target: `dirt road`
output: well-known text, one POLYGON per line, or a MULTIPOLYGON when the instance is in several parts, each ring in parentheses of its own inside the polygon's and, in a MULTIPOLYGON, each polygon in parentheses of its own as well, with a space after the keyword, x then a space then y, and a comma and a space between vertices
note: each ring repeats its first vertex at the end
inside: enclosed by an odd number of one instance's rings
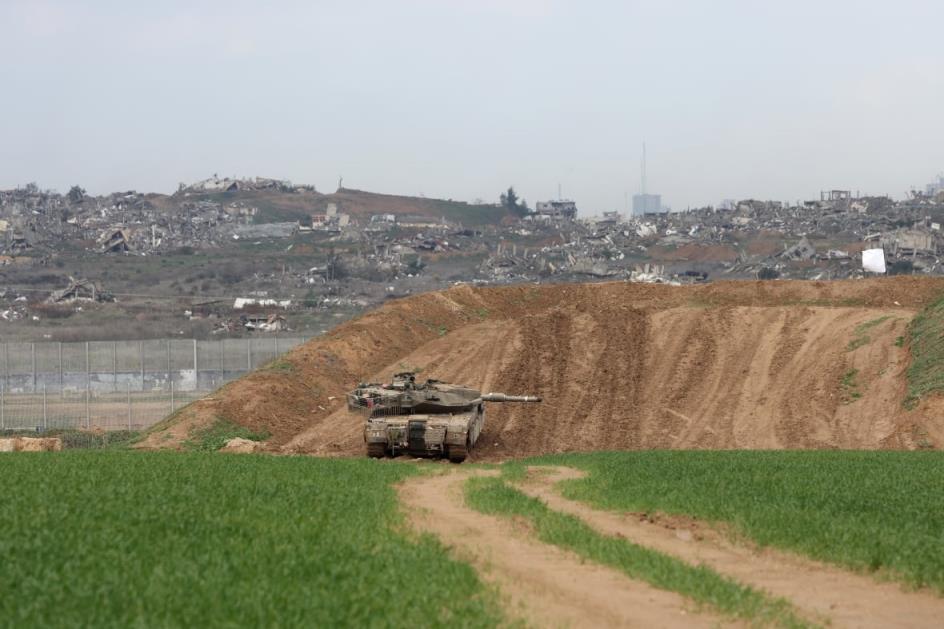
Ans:
MULTIPOLYGON (((734 621, 694 608, 691 602, 673 593, 659 590, 536 539, 528 522, 484 515, 466 506, 462 493, 463 483, 474 473, 459 469, 435 476, 414 477, 397 488, 405 512, 416 529, 434 534, 459 558, 471 563, 485 580, 497 587, 510 614, 538 626, 638 626, 651 627, 730 626, 734 621)), ((578 477, 579 472, 568 468, 541 468, 517 488, 543 501, 552 509, 573 515, 604 535, 620 537, 696 565, 706 565, 724 576, 790 602, 801 616, 813 624, 835 627, 878 628, 939 626, 944 613, 944 600, 927 591, 906 591, 896 584, 880 582, 827 565, 774 550, 760 550, 731 543, 698 522, 674 518, 659 522, 642 521, 638 516, 600 511, 560 496, 552 485, 562 479, 578 477)))
POLYGON ((415 528, 434 534, 459 557, 475 566, 485 581, 497 586, 511 616, 541 627, 706 627, 732 625, 709 613, 695 613, 693 605, 677 594, 658 590, 642 582, 634 581, 611 569, 583 561, 575 555, 536 541, 525 524, 516 524, 477 512, 464 505, 462 486, 469 476, 468 472, 458 471, 443 475, 416 477, 399 487, 399 496, 415 528))
POLYGON ((623 515, 594 509, 584 504, 563 498, 552 486, 563 479, 580 478, 582 473, 570 467, 532 468, 527 482, 518 487, 527 494, 540 499, 553 509, 576 516, 605 535, 620 536, 693 564, 705 564, 726 576, 788 600, 808 617, 821 619, 836 627, 882 628, 899 627, 930 627, 939 625, 944 615, 944 599, 925 591, 909 592, 892 582, 880 583, 866 576, 854 574, 828 565, 769 549, 760 550, 733 544, 710 532, 707 528, 671 520, 669 526, 645 520, 631 514, 623 515))

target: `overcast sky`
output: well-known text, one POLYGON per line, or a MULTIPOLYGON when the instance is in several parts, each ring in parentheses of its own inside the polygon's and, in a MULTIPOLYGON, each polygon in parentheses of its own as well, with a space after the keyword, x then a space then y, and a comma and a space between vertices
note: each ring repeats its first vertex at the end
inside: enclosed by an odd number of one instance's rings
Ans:
POLYGON ((529 202, 556 197, 559 183, 586 215, 625 207, 625 195, 638 192, 641 144, 648 143, 649 188, 675 209, 716 203, 725 198, 799 199, 817 197, 820 189, 838 188, 899 197, 944 171, 944 3, 939 0, 742 2, 718 1, 423 0, 270 2, 167 0, 161 2, 0 0, 0 189, 31 182, 63 191, 76 182, 94 193, 122 190, 172 192, 179 183, 212 175, 279 177, 333 191, 343 174, 345 187, 469 200, 493 200, 512 183, 529 202))

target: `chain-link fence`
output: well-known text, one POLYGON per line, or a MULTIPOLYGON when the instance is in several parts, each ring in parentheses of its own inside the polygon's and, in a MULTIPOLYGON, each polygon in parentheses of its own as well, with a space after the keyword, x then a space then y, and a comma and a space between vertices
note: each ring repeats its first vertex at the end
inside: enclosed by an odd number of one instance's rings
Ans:
POLYGON ((184 405, 205 395, 223 384, 273 360, 281 354, 308 339, 299 337, 270 337, 203 341, 187 339, 70 343, 0 343, 0 429, 48 430, 73 428, 115 430, 139 430, 149 427, 184 405))
POLYGON ((204 396, 207 392, 187 391, 133 391, 129 389, 125 392, 103 392, 87 390, 82 392, 72 392, 68 391, 31 393, 0 393, 0 430, 33 430, 39 432, 62 429, 143 430, 153 425, 183 406, 204 396))

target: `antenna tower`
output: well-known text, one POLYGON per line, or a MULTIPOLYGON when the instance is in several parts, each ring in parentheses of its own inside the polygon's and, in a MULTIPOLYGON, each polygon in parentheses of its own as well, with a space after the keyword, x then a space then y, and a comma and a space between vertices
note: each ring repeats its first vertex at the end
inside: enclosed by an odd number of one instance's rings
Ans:
POLYGON ((645 195, 647 191, 646 159, 646 144, 647 143, 643 142, 642 152, 641 171, 641 194, 645 195))

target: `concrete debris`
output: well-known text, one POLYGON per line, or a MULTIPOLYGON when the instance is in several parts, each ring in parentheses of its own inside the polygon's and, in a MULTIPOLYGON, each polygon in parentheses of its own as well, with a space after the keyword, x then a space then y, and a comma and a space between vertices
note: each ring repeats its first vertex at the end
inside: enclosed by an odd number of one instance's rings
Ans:
POLYGON ((797 244, 784 250, 784 252, 779 256, 792 260, 808 260, 813 259, 816 255, 816 250, 805 236, 797 244))
POLYGON ((250 306, 274 307, 287 308, 292 307, 292 300, 280 300, 261 298, 245 297, 247 298, 236 298, 233 304, 233 308, 236 310, 240 310, 250 306))
POLYGON ((124 253, 130 250, 128 243, 129 239, 123 228, 111 230, 104 235, 100 241, 100 248, 103 253, 124 253))
POLYGON ((251 332, 255 331, 264 332, 285 332, 292 331, 283 315, 271 313, 269 314, 243 314, 236 318, 230 318, 217 321, 214 325, 213 334, 234 334, 242 330, 251 332))
POLYGON ((294 237, 299 231, 299 226, 297 222, 282 222, 278 223, 269 223, 249 225, 240 225, 235 227, 233 231, 233 239, 277 238, 275 239, 294 237))
POLYGON ((243 438, 235 437, 236 438, 229 439, 219 451, 225 453, 241 453, 239 454, 253 453, 261 451, 263 447, 262 443, 243 438))
POLYGON ((226 177, 222 178, 215 174, 211 177, 191 184, 180 183, 178 187, 178 193, 182 195, 211 192, 222 192, 270 190, 285 192, 315 191, 314 186, 298 185, 293 185, 290 181, 259 177, 239 179, 226 177))
POLYGON ((112 302, 116 300, 111 294, 101 290, 94 282, 84 279, 77 280, 71 277, 69 277, 70 283, 66 288, 54 292, 47 298, 46 303, 54 304, 61 303, 72 303, 78 301, 103 302, 112 302))
POLYGON ((277 314, 269 314, 267 315, 241 315, 240 320, 244 328, 248 330, 256 330, 264 332, 269 332, 290 331, 284 316, 277 314))

